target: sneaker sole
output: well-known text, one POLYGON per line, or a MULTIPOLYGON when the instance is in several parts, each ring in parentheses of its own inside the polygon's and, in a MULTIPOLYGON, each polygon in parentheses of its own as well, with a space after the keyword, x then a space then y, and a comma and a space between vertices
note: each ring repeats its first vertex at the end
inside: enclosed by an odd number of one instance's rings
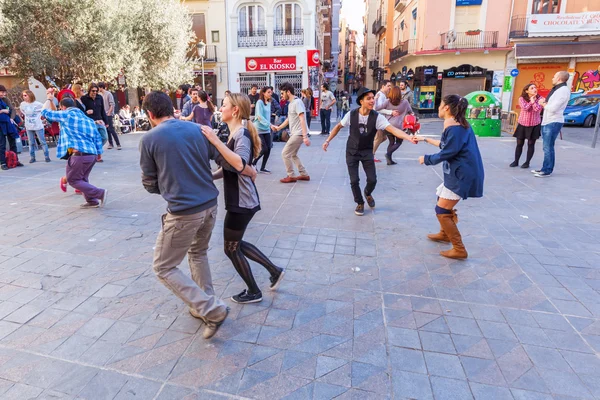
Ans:
POLYGON ((270 290, 272 291, 276 291, 280 285, 281 281, 282 281, 285 274, 285 270, 284 272, 283 269, 279 277, 273 286, 271 286, 270 290))
POLYGON ((252 300, 246 301, 236 301, 232 296, 230 300, 237 304, 244 304, 257 303, 262 301, 262 297, 259 299, 252 300))
POLYGON ((360 213, 356 211, 355 212, 354 211, 355 215, 360 216, 364 216, 364 212, 362 213, 360 213))
POLYGON ((219 330, 222 325, 228 317, 229 311, 230 313, 230 308, 228 307, 226 307, 226 311, 225 316, 220 322, 216 323, 215 324, 215 328, 211 335, 205 335, 203 332, 203 338, 205 339, 209 339, 215 336, 216 334, 219 330))
POLYGON ((101 207, 105 207, 104 206, 106 202, 108 190, 106 188, 105 190, 99 206, 101 207))

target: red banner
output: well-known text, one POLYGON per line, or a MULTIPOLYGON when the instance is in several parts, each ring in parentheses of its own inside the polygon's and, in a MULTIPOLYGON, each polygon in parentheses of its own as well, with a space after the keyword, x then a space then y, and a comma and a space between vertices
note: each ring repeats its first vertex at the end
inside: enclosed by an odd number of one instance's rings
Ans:
POLYGON ((307 63, 308 67, 319 67, 320 65, 320 55, 319 50, 307 50, 307 63))
POLYGON ((286 56, 282 57, 246 57, 246 71, 250 72, 261 71, 291 71, 296 70, 296 56, 286 56))

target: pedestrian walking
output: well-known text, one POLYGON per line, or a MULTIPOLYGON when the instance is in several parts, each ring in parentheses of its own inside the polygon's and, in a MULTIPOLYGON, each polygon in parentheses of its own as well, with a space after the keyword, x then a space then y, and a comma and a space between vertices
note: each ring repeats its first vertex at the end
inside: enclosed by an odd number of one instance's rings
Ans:
POLYGON ((43 150, 46 162, 50 162, 49 151, 45 138, 45 134, 44 125, 41 118, 41 113, 43 106, 42 102, 37 101, 34 93, 28 89, 22 92, 23 100, 20 105, 19 109, 25 122, 25 128, 27 132, 30 157, 29 163, 35 163, 36 161, 35 153, 36 147, 36 136, 43 150))
MULTIPOLYGON (((402 129, 405 116, 412 113, 412 109, 408 101, 402 98, 401 88, 395 86, 390 89, 388 98, 378 107, 376 102, 375 110, 387 116, 389 122, 398 129, 402 129)), ((402 145, 404 139, 400 139, 389 133, 386 133, 389 142, 385 156, 387 165, 393 165, 397 164, 392 157, 393 153, 402 145)))
MULTIPOLYGON (((389 93, 392 87, 391 81, 387 80, 383 80, 380 89, 375 96, 375 104, 374 109, 377 111, 383 109, 389 93)), ((374 160, 376 163, 381 162, 375 155, 378 148, 387 138, 386 134, 384 130, 378 130, 374 140, 373 150, 374 160)))
POLYGON ((202 336, 207 339, 213 337, 227 317, 229 310, 221 300, 215 296, 207 253, 217 213, 217 203, 218 191, 213 182, 210 161, 216 154, 196 124, 175 119, 172 102, 167 94, 156 91, 147 94, 142 105, 153 128, 144 135, 140 142, 140 164, 142 172, 142 184, 149 193, 159 194, 168 202, 167 213, 162 216, 162 227, 156 240, 153 263, 153 269, 158 279, 187 305, 191 315, 202 320, 206 325, 202 336), (177 267, 187 255, 191 274, 191 279, 177 267))
POLYGON ((401 81, 399 86, 402 92, 402 95, 403 99, 407 100, 411 106, 412 108, 414 105, 414 93, 412 89, 410 87, 407 81, 401 81))
POLYGON ((259 139, 261 142, 261 150, 258 155, 253 161, 252 163, 255 167, 262 157, 260 172, 270 174, 270 171, 266 167, 270 154, 272 146, 271 121, 272 109, 272 105, 274 102, 272 99, 272 90, 268 87, 263 87, 259 93, 259 99, 256 104, 255 113, 255 120, 259 139))
POLYGON ((543 108, 540 102, 542 99, 538 94, 536 84, 530 83, 523 88, 519 101, 521 111, 518 118, 518 123, 514 135, 517 141, 514 160, 509 167, 515 167, 519 166, 519 161, 522 154, 525 141, 527 141, 527 154, 526 161, 521 166, 521 168, 529 168, 530 162, 534 154, 536 140, 541 136, 541 112, 543 108))
POLYGON ((305 89, 303 89, 301 93, 302 95, 302 100, 304 105, 307 124, 307 127, 310 133, 310 125, 312 117, 311 112, 313 108, 312 95, 312 90, 309 88, 305 89))
POLYGON ((329 135, 330 131, 331 121, 331 109, 336 102, 336 100, 333 94, 329 89, 329 85, 326 83, 321 84, 320 107, 321 131, 321 135, 329 135))
POLYGON ((14 157, 14 166, 21 167, 24 165, 18 160, 18 154, 16 140, 20 137, 17 129, 11 117, 14 111, 6 98, 7 94, 7 91, 4 85, 0 85, 0 169, 5 170, 9 170, 9 164, 6 155, 6 141, 8 140, 11 157, 14 157))
POLYGON ((66 180, 68 184, 77 190, 81 191, 86 201, 80 207, 85 209, 103 207, 106 202, 108 190, 97 187, 89 183, 89 176, 97 161, 97 157, 103 153, 103 146, 102 137, 99 132, 97 124, 76 107, 75 100, 66 96, 59 102, 60 112, 54 105, 54 94, 48 94, 44 108, 41 112, 41 116, 52 122, 58 122, 60 126, 60 132, 57 147, 57 158, 67 160, 66 173, 66 180))
MULTIPOLYGON (((233 93, 225 99, 224 104, 221 108, 222 120, 227 124, 231 134, 227 143, 223 143, 211 128, 202 125, 202 132, 221 155, 214 160, 220 167, 213 175, 214 179, 223 179, 223 183, 226 213, 224 224, 224 251, 238 273, 247 285, 247 289, 231 297, 232 301, 241 304, 260 302, 262 298, 262 292, 256 283, 251 269, 247 259, 251 259, 264 267, 270 274, 270 290, 276 290, 283 279, 284 273, 283 269, 276 266, 256 247, 250 243, 243 240, 245 232, 254 215, 260 210, 260 202, 258 192, 251 176, 245 175, 243 170, 252 169, 252 160, 260 154, 261 144, 258 133, 253 123, 249 120, 251 110, 249 98, 245 94, 233 93)), ((256 114, 258 118, 259 107, 257 102, 256 114)))
POLYGON ((360 188, 359 165, 361 163, 367 177, 367 182, 364 192, 369 208, 375 208, 375 201, 372 195, 377 183, 376 169, 374 161, 373 148, 374 139, 378 130, 387 131, 401 139, 407 139, 416 144, 416 138, 408 135, 401 130, 391 125, 385 117, 374 110, 376 92, 362 86, 357 94, 357 102, 360 107, 351 111, 336 125, 327 139, 323 144, 323 150, 327 151, 329 144, 337 135, 343 127, 349 127, 349 135, 346 147, 346 161, 350 178, 350 185, 354 196, 354 200, 357 204, 355 214, 359 216, 364 215, 364 200, 360 188))
POLYGON ((256 104, 260 98, 258 91, 258 86, 254 83, 251 87, 250 93, 248 95, 249 98, 251 103, 251 116, 255 116, 256 108, 256 104))
POLYGON ((455 207, 461 199, 483 196, 484 171, 481 157, 474 132, 467 121, 465 115, 468 105, 467 99, 457 95, 450 95, 443 98, 438 111, 438 116, 444 120, 444 130, 440 140, 418 137, 418 141, 424 141, 441 149, 438 153, 419 157, 420 164, 431 165, 443 163, 444 182, 438 186, 436 193, 438 198, 435 210, 440 226, 440 233, 427 235, 430 240, 451 243, 453 247, 449 250, 440 252, 442 256, 454 259, 467 259, 468 254, 457 226, 458 219, 455 207))
POLYGON ((569 74, 567 71, 560 71, 555 74, 552 80, 553 88, 549 93, 546 99, 542 99, 538 102, 544 109, 541 128, 543 143, 544 158, 541 170, 531 170, 535 177, 547 177, 551 175, 554 169, 555 163, 555 142, 564 124, 564 111, 570 99, 570 90, 567 85, 569 74))
POLYGON ((104 109, 106 114, 106 127, 108 135, 108 140, 109 144, 107 148, 112 149, 114 148, 113 141, 117 146, 117 150, 121 150, 121 147, 119 139, 118 134, 114 128, 115 104, 114 97, 111 92, 107 90, 107 86, 103 81, 98 83, 99 94, 102 96, 104 109))
POLYGON ((215 111, 215 107, 205 91, 199 91, 198 96, 200 104, 195 107, 192 112, 192 119, 195 123, 208 126, 212 126, 212 118, 215 111))
POLYGON ((308 134, 308 129, 305 117, 306 113, 303 102, 295 96, 295 90, 292 84, 285 82, 280 87, 283 99, 288 102, 288 117, 278 126, 271 126, 275 131, 279 131, 289 125, 290 131, 288 140, 282 151, 282 157, 286 168, 287 176, 279 181, 285 183, 293 183, 297 181, 309 181, 310 177, 297 154, 303 143, 309 147, 311 143, 308 134), (295 176, 294 163, 300 175, 295 176))

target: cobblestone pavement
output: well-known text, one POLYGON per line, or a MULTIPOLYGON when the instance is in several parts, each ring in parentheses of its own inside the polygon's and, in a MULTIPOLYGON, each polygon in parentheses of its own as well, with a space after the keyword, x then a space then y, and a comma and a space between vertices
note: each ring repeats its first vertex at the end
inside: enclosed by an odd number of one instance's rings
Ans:
MULTIPOLYGON (((285 186, 277 181, 284 175, 277 142, 269 165, 275 174, 258 176, 262 207, 246 235, 287 271, 286 279, 275 294, 265 290, 263 303, 242 306, 231 303, 231 315, 213 341, 202 340, 200 322, 189 315, 184 305, 158 282, 150 267, 154 242, 166 204, 160 197, 146 193, 140 183, 137 147, 140 134, 123 136, 124 151, 107 150, 104 163, 96 165, 90 181, 109 190, 109 201, 105 209, 80 210, 81 196, 60 191, 57 184, 64 171, 64 161, 40 162, 0 174, 0 399, 224 399, 228 398, 285 399, 585 399, 600 398, 600 212, 599 153, 571 143, 558 142, 556 173, 549 179, 537 179, 521 168, 509 169, 514 143, 511 137, 479 140, 486 169, 485 197, 459 203, 460 227, 471 258, 466 261, 451 261, 437 255, 444 246, 426 240, 425 235, 438 229, 434 213, 435 189, 440 182, 441 167, 419 166, 416 156, 436 151, 432 146, 404 144, 397 153, 398 166, 378 165, 377 209, 356 218, 344 161, 344 139, 336 138, 327 154, 319 148, 324 139, 313 136, 313 146, 300 151, 312 180, 285 186)), ((217 292, 226 299, 245 287, 222 252, 222 224, 217 225, 211 242, 210 259, 217 292)), ((266 289, 269 276, 262 268, 254 266, 258 282, 266 289)), ((532 167, 541 165, 542 154, 539 146, 532 167)))

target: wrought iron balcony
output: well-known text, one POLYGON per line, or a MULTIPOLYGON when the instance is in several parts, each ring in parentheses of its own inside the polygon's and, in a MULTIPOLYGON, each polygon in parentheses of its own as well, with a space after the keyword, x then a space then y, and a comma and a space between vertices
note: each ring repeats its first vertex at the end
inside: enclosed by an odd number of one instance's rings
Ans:
POLYGON ((267 30, 254 30, 252 31, 238 31, 238 47, 242 48, 259 47, 267 47, 267 30))
POLYGON ((409 0, 395 0, 395 10, 398 12, 402 13, 406 7, 409 2, 409 0))
POLYGON ((390 50, 390 62, 397 60, 407 55, 415 52, 416 44, 416 39, 411 39, 400 43, 400 44, 393 49, 390 50))
POLYGON ((440 49, 444 50, 477 49, 498 48, 498 41, 499 31, 489 31, 473 30, 475 31, 461 32, 457 32, 451 31, 441 34, 441 40, 440 49))
POLYGON ((516 16, 512 18, 510 27, 509 38, 526 38, 529 36, 528 27, 528 16, 516 16))
POLYGON ((206 45, 205 52, 205 56, 204 61, 207 62, 217 62, 217 46, 215 45, 206 45))
POLYGON ((385 27, 384 23, 385 23, 384 17, 383 15, 378 13, 378 15, 374 22, 372 26, 372 33, 376 35, 385 32, 385 27))
POLYGON ((379 61, 377 60, 373 60, 369 61, 369 69, 375 70, 375 69, 379 68, 379 61))
POLYGON ((304 32, 302 28, 297 29, 278 29, 274 30, 274 46, 300 46, 304 45, 304 32))

